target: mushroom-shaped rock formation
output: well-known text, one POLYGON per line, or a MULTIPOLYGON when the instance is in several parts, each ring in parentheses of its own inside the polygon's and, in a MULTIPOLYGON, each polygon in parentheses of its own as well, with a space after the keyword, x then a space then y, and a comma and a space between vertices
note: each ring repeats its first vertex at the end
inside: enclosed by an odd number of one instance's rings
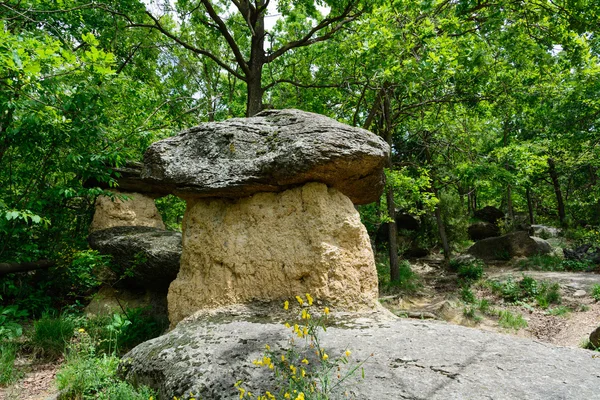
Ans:
POLYGON ((177 136, 154 143, 145 153, 142 177, 144 182, 153 183, 182 197, 245 197, 261 192, 278 192, 310 182, 321 182, 342 192, 356 204, 365 204, 378 200, 384 184, 383 168, 390 147, 379 137, 365 130, 348 126, 321 115, 295 110, 268 110, 247 119, 235 118, 223 122, 203 124, 182 132, 177 136))
POLYGON ((377 274, 368 235, 353 204, 377 200, 383 189, 383 168, 390 149, 385 142, 368 131, 347 126, 320 115, 293 110, 263 112, 252 118, 205 124, 154 144, 145 152, 142 179, 157 186, 164 185, 188 202, 182 225, 183 251, 178 275, 169 288, 168 298, 169 316, 172 326, 198 310, 253 301, 274 301, 309 292, 339 309, 356 310, 374 307, 377 297, 377 274))

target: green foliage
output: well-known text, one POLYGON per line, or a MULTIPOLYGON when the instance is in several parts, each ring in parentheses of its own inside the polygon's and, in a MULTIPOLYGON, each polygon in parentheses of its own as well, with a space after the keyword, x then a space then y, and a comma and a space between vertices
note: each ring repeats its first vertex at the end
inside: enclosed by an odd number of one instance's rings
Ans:
POLYGON ((560 286, 556 283, 552 284, 537 281, 531 277, 524 275, 520 281, 514 281, 511 276, 505 283, 491 282, 489 284, 492 291, 500 295, 506 302, 513 303, 535 301, 541 308, 546 308, 551 304, 560 304, 561 300, 560 286))
POLYGON ((399 262, 399 280, 396 282, 390 282, 390 271, 388 255, 379 253, 377 256, 376 265, 380 289, 383 292, 394 292, 413 293, 417 291, 421 286, 418 275, 412 271, 410 264, 406 259, 399 262))
POLYGON ((28 316, 28 312, 25 310, 19 310, 18 305, 9 305, 7 306, 0 306, 0 342, 14 339, 22 335, 23 331, 21 324, 18 321, 28 316))
POLYGON ((591 291, 591 295, 594 299, 596 301, 600 301, 600 285, 598 284, 594 284, 592 287, 591 291))
POLYGON ((457 274, 458 278, 468 284, 479 280, 483 277, 483 273, 485 264, 481 260, 477 260, 471 263, 464 263, 459 265, 457 270, 457 274))
POLYGON ((162 197, 155 200, 156 206, 159 211, 167 229, 178 231, 181 231, 181 224, 186 207, 186 202, 172 195, 168 196, 162 197))
POLYGON ((566 317, 571 311, 572 310, 567 307, 563 306, 558 306, 560 307, 550 308, 545 312, 549 315, 566 317))
POLYGON ((73 318, 67 315, 63 314, 55 318, 49 314, 45 314, 42 318, 34 322, 34 328, 33 333, 30 339, 30 344, 33 349, 34 353, 39 355, 46 359, 55 360, 61 357, 74 334, 77 323, 73 318))
POLYGON ((475 295, 472 290, 469 286, 466 285, 462 287, 460 294, 461 299, 466 303, 470 304, 474 304, 477 300, 475 295))
POLYGON ((474 322, 479 322, 483 319, 482 318, 476 314, 476 308, 472 306, 468 306, 468 307, 463 308, 463 316, 468 319, 472 320, 474 322))
POLYGON ((65 365, 59 371, 56 378, 58 387, 61 391, 61 398, 66 400, 77 399, 141 399, 146 400, 155 394, 150 389, 143 387, 136 389, 118 379, 117 374, 117 369, 120 361, 118 357, 106 354, 98 355, 94 341, 85 331, 80 330, 77 334, 77 338, 68 348, 65 365))
POLYGON ((503 310, 498 313, 499 318, 498 322, 500 326, 507 329, 511 329, 518 330, 524 328, 528 326, 527 321, 522 318, 524 317, 520 314, 516 315, 507 310, 503 310))
POLYGON ((589 262, 573 260, 565 260, 556 256, 548 255, 535 255, 519 262, 519 267, 522 269, 527 269, 547 271, 589 271, 595 267, 589 262))
POLYGON ((19 347, 17 343, 9 341, 0 340, 0 387, 6 386, 12 384, 20 378, 20 372, 16 369, 14 365, 17 354, 17 351, 19 347))

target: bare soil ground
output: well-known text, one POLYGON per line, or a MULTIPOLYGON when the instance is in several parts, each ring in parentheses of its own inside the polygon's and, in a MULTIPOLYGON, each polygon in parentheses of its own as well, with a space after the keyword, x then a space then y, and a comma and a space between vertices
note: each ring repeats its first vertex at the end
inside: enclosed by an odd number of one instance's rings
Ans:
POLYGON ((17 360, 16 366, 20 369, 26 371, 25 376, 15 384, 5 388, 0 388, 0 400, 44 400, 54 395, 57 391, 54 381, 56 374, 61 364, 61 360, 50 363, 40 363, 27 358, 21 358, 17 360))
POLYGON ((516 281, 524 274, 532 277, 539 281, 546 281, 550 283, 559 283, 562 297, 561 305, 572 311, 562 315, 552 315, 546 310, 536 307, 530 307, 507 304, 493 294, 488 288, 476 285, 473 290, 478 299, 486 298, 495 311, 507 310, 516 315, 521 314, 527 322, 527 327, 519 329, 504 328, 499 325, 497 316, 477 312, 478 321, 464 315, 465 303, 460 300, 460 289, 455 275, 442 268, 439 259, 432 258, 427 260, 418 260, 410 263, 413 269, 421 278, 422 288, 414 295, 399 295, 381 296, 382 304, 399 316, 411 318, 434 318, 456 324, 528 338, 561 346, 580 347, 586 340, 591 332, 600 325, 600 304, 591 297, 590 290, 594 284, 600 284, 600 274, 581 272, 577 273, 569 272, 521 271, 512 263, 500 263, 486 267, 484 279, 505 280, 511 275, 516 281))

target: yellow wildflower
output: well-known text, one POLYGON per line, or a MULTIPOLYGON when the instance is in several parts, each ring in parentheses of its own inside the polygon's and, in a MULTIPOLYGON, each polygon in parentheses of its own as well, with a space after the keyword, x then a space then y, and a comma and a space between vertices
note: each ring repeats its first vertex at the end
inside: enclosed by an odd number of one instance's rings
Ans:
POLYGON ((300 392, 296 398, 295 400, 305 400, 305 397, 303 392, 300 392))
POLYGON ((285 355, 282 354, 281 357, 281 361, 284 362, 285 360, 285 355))
POLYGON ((269 345, 267 344, 266 343, 265 348, 266 350, 270 350, 271 349, 269 345))
POLYGON ((287 328, 290 328, 291 327, 289 323, 287 322, 283 325, 287 328))
POLYGON ((78 330, 79 333, 84 333, 85 331, 85 329, 83 328, 81 328, 79 329, 78 330))
POLYGON ((329 315, 330 311, 329 307, 325 307, 324 309, 324 313, 325 315, 329 315))
POLYGON ((292 373, 292 375, 294 375, 295 377, 297 370, 297 369, 294 365, 290 365, 290 369, 292 373))
POLYGON ((288 310, 289 306, 289 301, 286 300, 284 303, 284 310, 288 310))
POLYGON ((299 296, 297 296, 295 297, 299 304, 302 306, 304 303, 303 299, 299 296))
POLYGON ((324 361, 328 360, 329 356, 325 353, 324 352, 322 358, 324 361))
POLYGON ((301 376, 304 377, 306 376, 306 371, 303 369, 301 369, 301 376))
POLYGON ((301 362, 307 365, 309 364, 309 362, 305 357, 301 362))
POLYGON ((313 304, 313 299, 309 293, 306 293, 306 297, 309 305, 312 306, 313 304))
POLYGON ((240 391, 239 398, 242 399, 243 399, 244 396, 246 391, 244 388, 240 387, 238 387, 239 393, 240 391))
POLYGON ((287 391, 284 395, 285 400, 286 399, 290 399, 291 397, 289 393, 287 391))
POLYGON ((345 354, 347 358, 348 357, 351 355, 351 351, 350 350, 346 350, 345 354))

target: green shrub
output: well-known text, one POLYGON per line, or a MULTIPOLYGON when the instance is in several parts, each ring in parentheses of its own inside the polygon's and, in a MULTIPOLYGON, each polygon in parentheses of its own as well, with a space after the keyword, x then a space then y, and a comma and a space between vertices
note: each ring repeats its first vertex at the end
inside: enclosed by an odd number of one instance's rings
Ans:
POLYGON ((481 299, 478 303, 478 308, 480 312, 484 314, 488 314, 491 313, 492 309, 490 303, 487 299, 481 299))
POLYGON ((524 320, 521 314, 516 315, 507 310, 499 312, 498 316, 500 317, 498 322, 501 327, 509 329, 510 328, 517 330, 524 328, 528 326, 527 321, 524 320))
POLYGON ((463 314, 466 318, 471 320, 475 322, 479 322, 482 318, 478 316, 477 316, 475 307, 470 306, 468 307, 463 308, 463 314))
POLYGON ((18 380, 21 374, 19 372, 14 366, 14 364, 17 354, 18 347, 17 343, 6 341, 0 343, 0 386, 6 386, 11 384, 18 380))
POLYGON ((550 309, 549 309, 545 312, 549 315, 558 316, 564 316, 568 315, 571 311, 570 309, 564 306, 561 306, 550 309))
POLYGON ((34 330, 31 339, 31 345, 35 353, 40 355, 45 358, 54 360, 60 358, 63 354, 69 342, 73 336, 76 327, 76 323, 74 319, 66 315, 62 315, 56 318, 46 314, 39 320, 34 323, 34 330))
POLYGON ((592 286, 591 295, 596 301, 600 301, 600 284, 595 284, 592 286))
POLYGON ((376 265, 377 269, 380 288, 382 292, 394 292, 398 291, 408 293, 415 293, 421 286, 419 276, 413 272, 408 261, 404 260, 400 261, 399 266, 399 280, 396 282, 390 282, 390 272, 389 259, 387 255, 378 254, 376 265))
POLYGON ((473 282, 479 280, 483 277, 484 265, 482 261, 478 260, 471 263, 459 265, 457 270, 457 274, 460 279, 468 283, 473 282))
POLYGON ((25 310, 19 310, 19 307, 16 305, 10 305, 5 307, 0 306, 0 341, 5 340, 11 340, 22 335, 23 330, 21 325, 17 321, 27 316, 29 313, 25 310))
POLYGON ((96 349, 96 345, 88 333, 81 329, 77 332, 77 339, 68 349, 65 364, 57 374, 56 380, 61 393, 61 400, 98 399, 117 399, 130 400, 142 399, 146 400, 155 395, 150 389, 143 387, 137 389, 119 380, 117 376, 117 370, 120 360, 117 356, 104 354, 98 355, 96 349))
POLYGON ((476 297, 470 287, 466 285, 462 287, 460 294, 461 299, 466 303, 471 304, 477 303, 476 302, 476 297))
POLYGON ((531 301, 535 300, 540 307, 546 308, 551 304, 560 304, 561 300, 560 287, 557 283, 549 285, 547 282, 539 282, 529 276, 524 275, 520 281, 514 281, 510 276, 505 283, 493 282, 489 282, 488 285, 494 293, 498 294, 503 298, 505 302, 513 303, 531 301))

